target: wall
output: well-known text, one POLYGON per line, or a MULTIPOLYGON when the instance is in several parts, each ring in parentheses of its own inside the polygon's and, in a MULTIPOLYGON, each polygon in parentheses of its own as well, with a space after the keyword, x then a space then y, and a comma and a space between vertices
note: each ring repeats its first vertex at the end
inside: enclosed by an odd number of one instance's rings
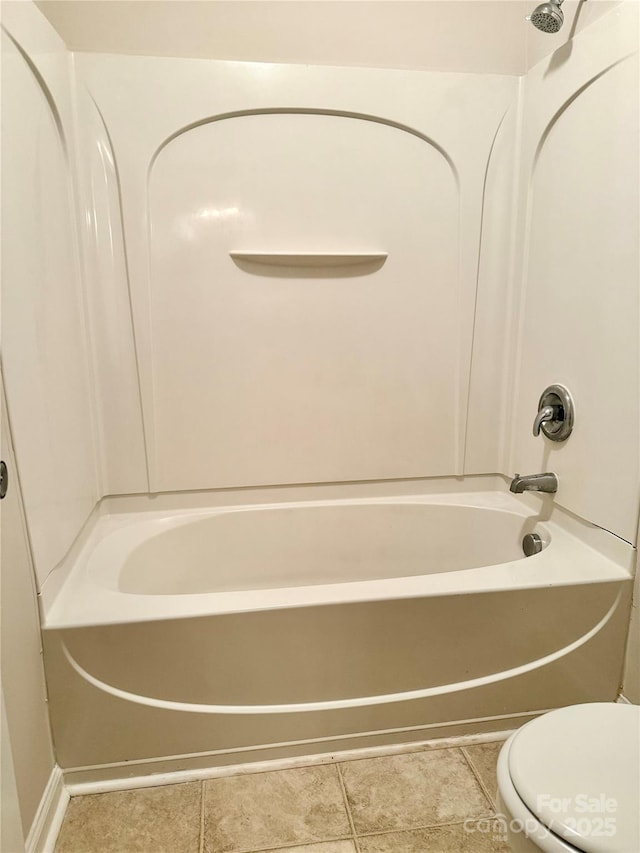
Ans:
MULTIPOLYGON (((151 490, 158 491, 462 474, 466 452, 477 470, 494 471, 500 449, 494 421, 467 438, 467 416, 478 418, 490 391, 500 411, 502 377, 470 372, 473 318, 479 306, 486 333, 477 340, 477 359, 501 349, 487 325, 508 281, 508 254, 497 248, 509 231, 517 82, 511 78, 122 57, 78 56, 79 96, 101 114, 94 149, 109 147, 111 197, 121 193, 151 490), (231 251, 298 253, 387 252, 386 262, 355 267, 306 268, 232 262, 231 251), (481 229, 487 240, 480 253, 481 229)), ((104 434, 117 435, 121 424, 132 424, 138 462, 124 467, 118 457, 122 443, 114 439, 105 469, 128 473, 130 489, 147 490, 139 432, 140 407, 131 385, 133 359, 130 345, 125 359, 109 358, 110 380, 103 385, 104 434)), ((129 326, 125 276, 121 269, 113 293, 103 290, 98 305, 122 340, 129 326)))
MULTIPOLYGON (((8 464, 10 488, 2 504, 1 573, 0 577, 3 721, 8 733, 22 833, 30 850, 41 827, 36 817, 55 770, 42 661, 37 590, 67 551, 96 502, 99 492, 93 436, 93 420, 76 229, 76 213, 72 182, 73 140, 69 55, 59 37, 31 3, 2 4, 2 359, 4 378, 2 394, 2 457, 8 464)), ((8 851, 20 849, 2 835, 8 851)))
POLYGON ((54 766, 41 648, 41 638, 33 568, 31 562, 20 490, 10 432, 6 417, 5 398, 2 392, 2 458, 6 461, 9 473, 9 489, 2 503, 2 532, 0 558, 0 636, 2 687, 23 833, 27 837, 44 791, 54 766))
POLYGON ((431 0, 419 3, 400 0, 343 0, 339 3, 316 0, 295 3, 278 0, 216 0, 215 4, 188 0, 147 0, 143 3, 121 0, 116 4, 107 0, 43 0, 39 5, 72 50, 111 53, 273 62, 404 68, 477 73, 522 74, 614 6, 613 0, 564 0, 565 26, 556 36, 540 33, 524 20, 537 4, 535 0, 455 0, 431 0))
POLYGON ((5 709, 4 694, 0 685, 0 742, 2 746, 0 753, 0 800, 2 804, 2 820, 0 824, 0 849, 14 853, 21 853, 24 849, 24 835, 22 827, 10 737, 5 709))
POLYGON ((537 65, 524 82, 521 169, 522 231, 524 239, 521 251, 523 272, 513 410, 513 437, 509 470, 523 472, 556 471, 560 485, 555 502, 579 516, 635 544, 640 480, 638 435, 640 430, 638 310, 638 122, 637 3, 625 3, 573 41, 570 57, 562 52, 537 65), (566 385, 575 397, 576 427, 566 443, 555 443, 543 437, 533 438, 531 429, 540 394, 547 385, 558 382, 566 385))
POLYGON ((47 22, 30 3, 10 3, 3 10, 3 131, 2 150, 3 172, 2 214, 3 226, 3 312, 2 345, 8 408, 16 443, 16 450, 35 565, 40 584, 64 556, 96 502, 99 492, 93 431, 93 408, 89 383, 90 365, 86 337, 72 169, 73 143, 69 53, 47 22))
POLYGON ((72 50, 93 52, 343 66, 387 67, 482 73, 518 74, 524 69, 525 3, 494 0, 483 2, 392 2, 286 2, 196 2, 168 2, 149 0, 143 3, 120 1, 115 8, 111 2, 54 2, 47 0, 39 5, 61 33, 72 50))

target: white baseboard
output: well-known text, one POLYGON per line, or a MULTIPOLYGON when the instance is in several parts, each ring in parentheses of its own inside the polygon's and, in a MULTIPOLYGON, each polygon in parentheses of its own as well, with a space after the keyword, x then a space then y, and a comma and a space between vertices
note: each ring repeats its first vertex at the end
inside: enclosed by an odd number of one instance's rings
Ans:
POLYGON ((53 853, 69 799, 69 794, 65 786, 62 770, 56 765, 53 769, 39 805, 25 844, 26 853, 53 853))

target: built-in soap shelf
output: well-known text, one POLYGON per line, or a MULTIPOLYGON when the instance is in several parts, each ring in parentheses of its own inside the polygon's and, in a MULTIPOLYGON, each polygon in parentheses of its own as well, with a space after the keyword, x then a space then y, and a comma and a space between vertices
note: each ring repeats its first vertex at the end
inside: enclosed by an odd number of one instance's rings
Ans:
POLYGON ((232 251, 228 254, 236 262, 274 266, 306 268, 360 266, 375 264, 381 266, 386 260, 388 256, 387 252, 367 253, 328 253, 264 252, 232 251))

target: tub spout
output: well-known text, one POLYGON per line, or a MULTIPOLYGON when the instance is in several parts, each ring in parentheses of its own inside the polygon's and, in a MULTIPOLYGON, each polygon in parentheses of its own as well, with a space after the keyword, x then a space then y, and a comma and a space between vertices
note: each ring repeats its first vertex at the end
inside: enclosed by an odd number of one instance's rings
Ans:
POLYGON ((545 473, 523 476, 516 474, 510 485, 510 491, 518 494, 527 491, 536 491, 548 493, 553 493, 557 492, 558 486, 558 480, 554 473, 549 472, 545 473))

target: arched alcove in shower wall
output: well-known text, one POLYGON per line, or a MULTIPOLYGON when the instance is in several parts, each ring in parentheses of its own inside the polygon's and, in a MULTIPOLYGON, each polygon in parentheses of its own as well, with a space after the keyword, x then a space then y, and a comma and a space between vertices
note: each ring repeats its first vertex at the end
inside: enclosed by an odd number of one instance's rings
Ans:
POLYGON ((365 117, 297 112, 247 114, 203 124, 174 137, 154 160, 149 177, 150 257, 154 432, 157 458, 165 460, 155 473, 158 489, 373 479, 430 473, 446 475, 458 467, 460 365, 459 196, 457 174, 446 154, 423 136, 365 117), (187 453, 171 452, 187 443, 187 453))

